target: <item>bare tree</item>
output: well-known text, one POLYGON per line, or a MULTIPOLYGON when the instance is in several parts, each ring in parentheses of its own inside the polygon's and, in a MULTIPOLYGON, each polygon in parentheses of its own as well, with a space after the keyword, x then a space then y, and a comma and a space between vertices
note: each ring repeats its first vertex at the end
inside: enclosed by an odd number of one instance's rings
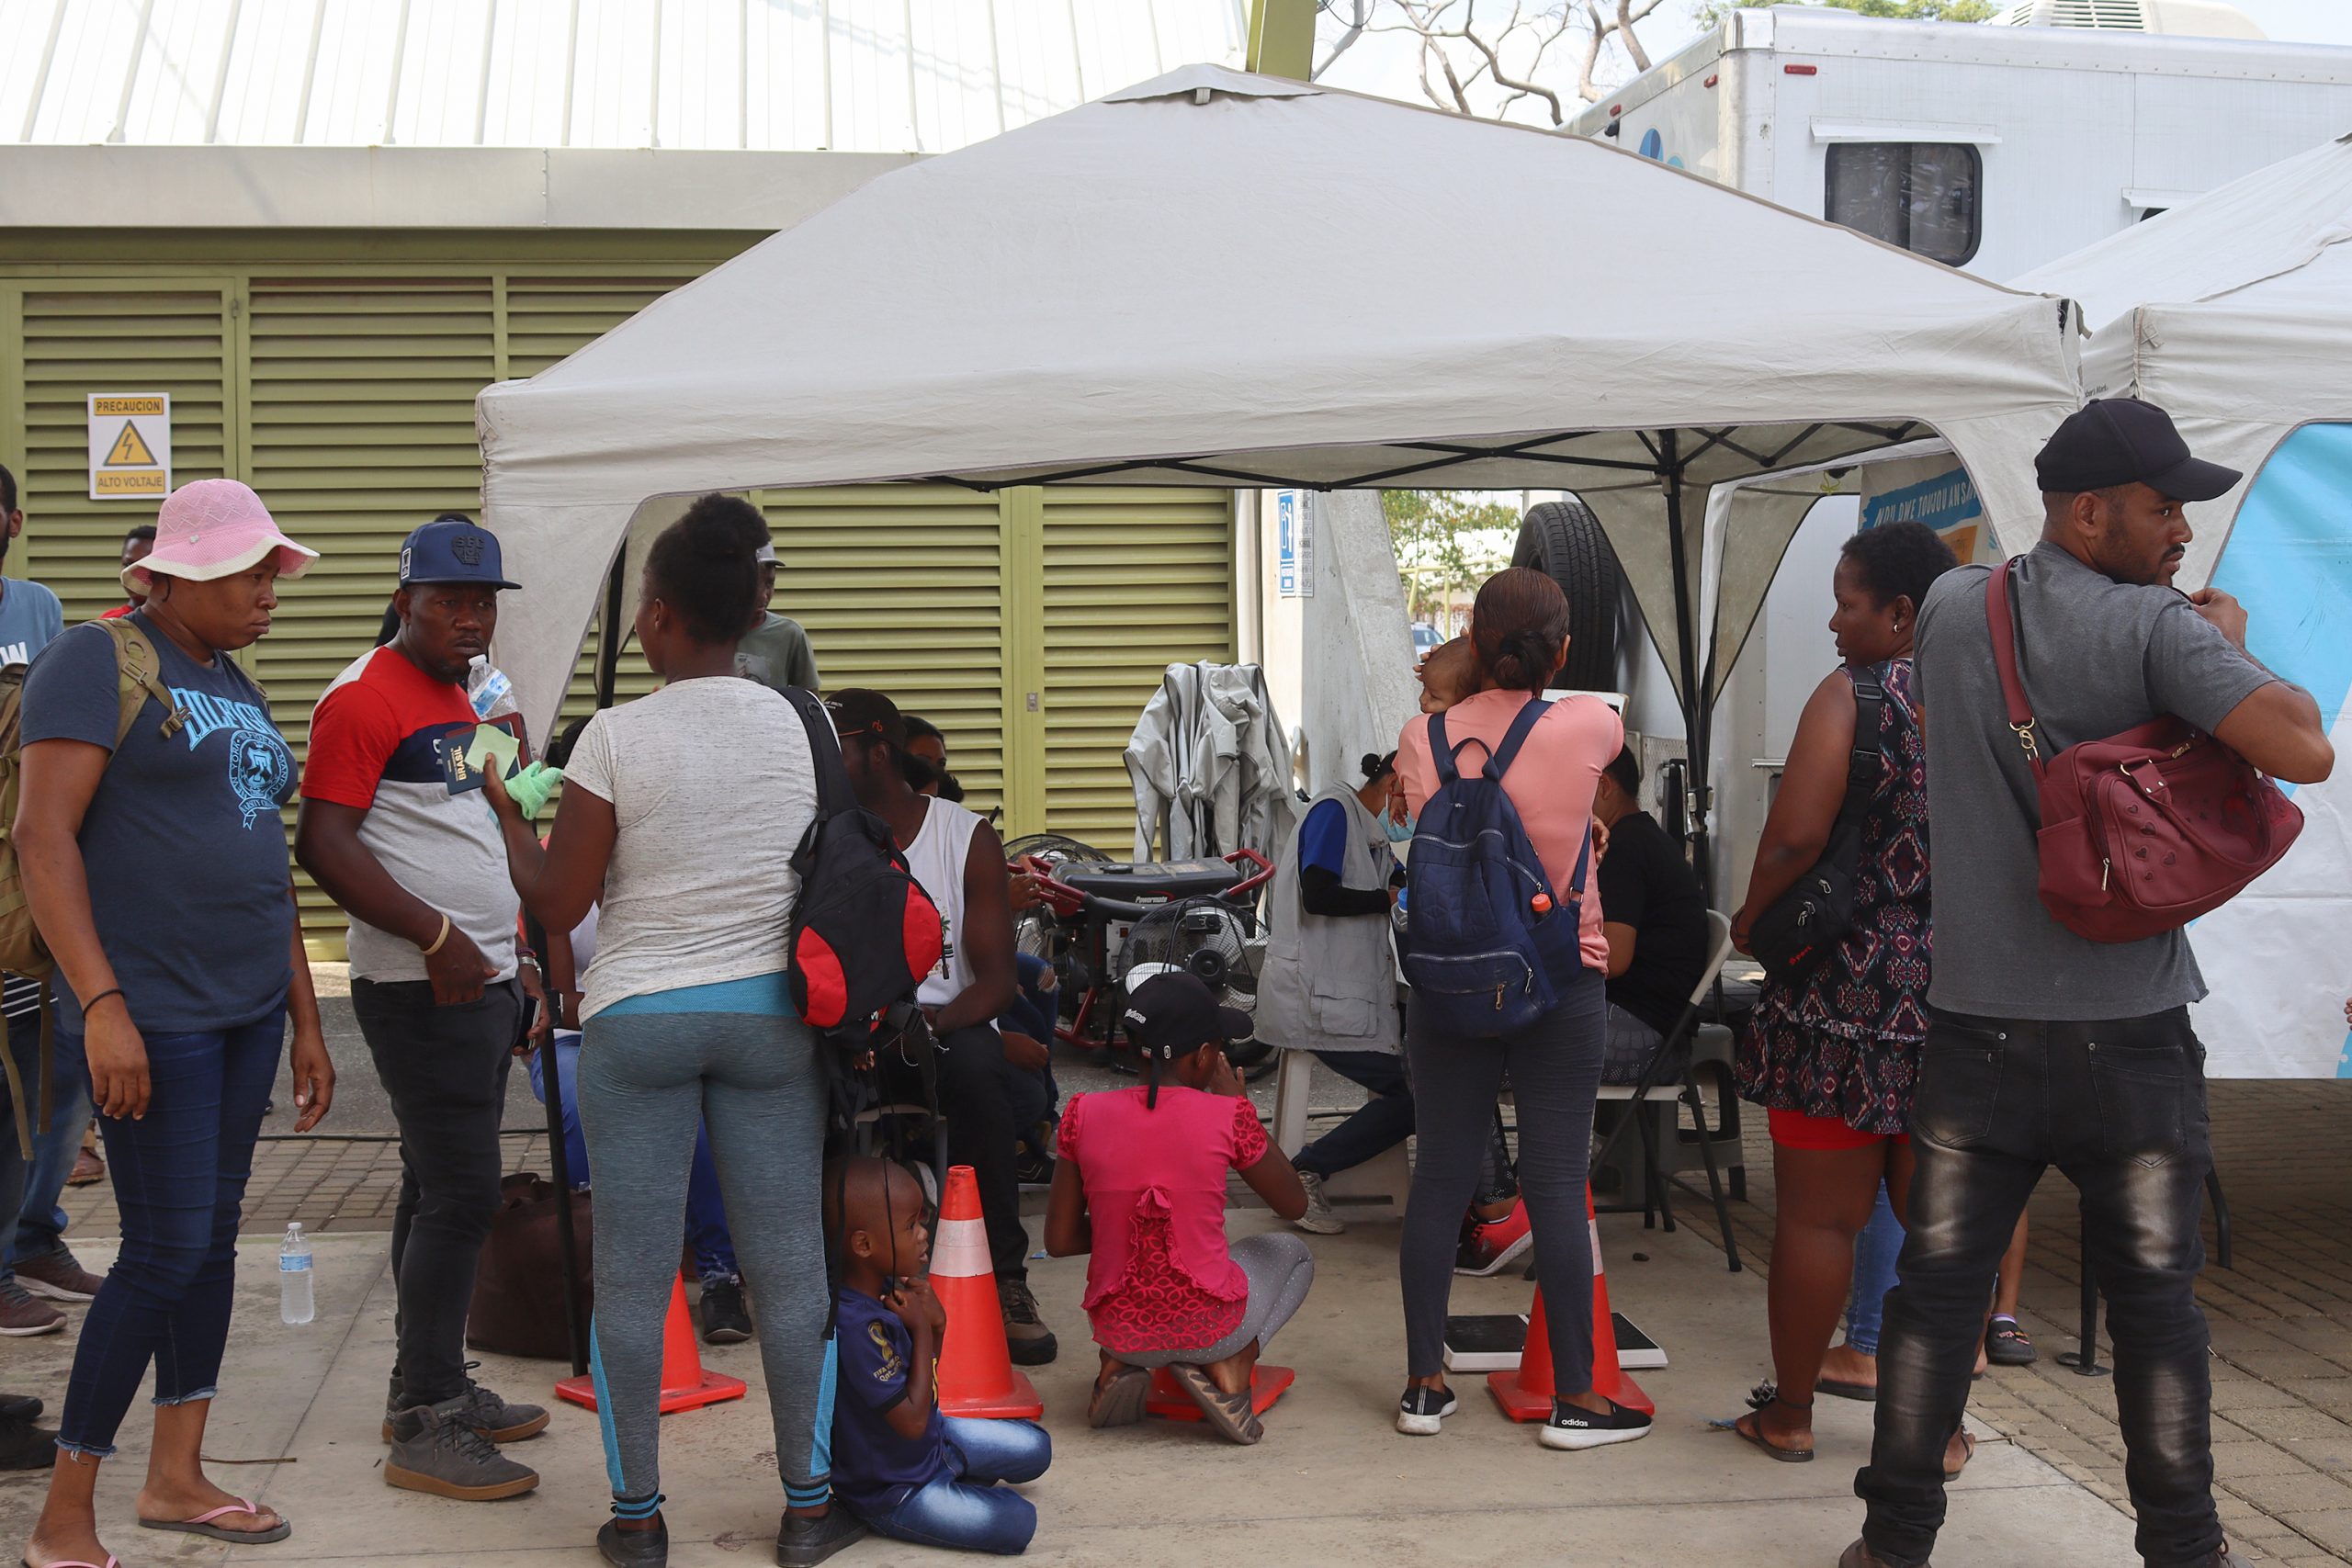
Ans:
POLYGON ((1610 46, 1621 48, 1637 73, 1652 64, 1635 27, 1659 8, 1662 0, 1319 0, 1321 11, 1340 24, 1340 35, 1317 70, 1317 76, 1366 32, 1402 33, 1419 39, 1420 85, 1435 106, 1473 117, 1504 118, 1520 104, 1532 101, 1554 126, 1565 124, 1574 107, 1599 100, 1608 88, 1597 79, 1610 46), (1564 76, 1571 61, 1576 73, 1572 107, 1564 76))

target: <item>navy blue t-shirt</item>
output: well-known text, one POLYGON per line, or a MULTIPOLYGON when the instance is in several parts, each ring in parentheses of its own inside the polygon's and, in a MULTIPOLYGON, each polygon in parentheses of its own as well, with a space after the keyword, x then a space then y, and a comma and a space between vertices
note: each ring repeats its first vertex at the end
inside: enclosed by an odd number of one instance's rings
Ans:
POLYGON ((1350 822, 1348 811, 1338 800, 1325 799, 1314 804, 1298 829, 1298 853, 1301 869, 1314 868, 1325 871, 1336 879, 1344 875, 1350 822))
MULTIPOLYGON (((166 739, 159 732, 167 716, 151 695, 101 777, 79 832, 96 928, 136 1023, 144 1032, 208 1032, 254 1021, 279 1006, 290 985, 294 910, 280 807, 294 794, 296 767, 258 689, 225 653, 202 667, 139 614, 132 618, 159 650, 161 681, 189 717, 177 734, 166 739)), ((34 659, 28 673, 22 705, 22 741, 76 739, 113 750, 119 716, 116 644, 101 626, 88 624, 68 630, 34 659)), ((62 985, 57 994, 59 1027, 77 1035, 84 1030, 81 1005, 62 985)))
POLYGON ((874 1511, 892 1509, 925 1484, 947 1472, 943 1420, 934 1399, 922 1435, 910 1439, 897 1433, 886 1414, 908 1396, 912 1343, 909 1330, 881 1301, 845 1285, 837 1292, 836 1340, 838 1360, 831 1480, 835 1492, 854 1508, 874 1511))

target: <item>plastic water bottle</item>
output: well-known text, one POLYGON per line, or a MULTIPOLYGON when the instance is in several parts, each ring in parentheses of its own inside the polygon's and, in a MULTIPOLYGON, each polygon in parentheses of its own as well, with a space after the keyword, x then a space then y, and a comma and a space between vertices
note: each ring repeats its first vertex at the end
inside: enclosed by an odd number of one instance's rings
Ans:
POLYGON ((485 656, 476 655, 469 661, 466 687, 469 701, 480 720, 488 722, 520 712, 513 697, 511 679, 490 663, 485 656))
POLYGON ((279 1255, 281 1287, 281 1319, 286 1325, 294 1325, 311 1323, 315 1316, 311 1247, 299 1222, 288 1224, 279 1255))

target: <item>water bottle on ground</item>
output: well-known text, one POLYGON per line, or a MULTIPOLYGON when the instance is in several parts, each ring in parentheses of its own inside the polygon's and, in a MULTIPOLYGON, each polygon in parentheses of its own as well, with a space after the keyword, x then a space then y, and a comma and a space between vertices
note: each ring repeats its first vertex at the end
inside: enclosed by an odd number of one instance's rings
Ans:
POLYGON ((511 679, 490 663, 485 656, 476 655, 469 660, 466 685, 469 699, 480 720, 489 722, 518 713, 519 709, 513 697, 511 679))
POLYGON ((282 1322, 290 1325, 308 1324, 315 1318, 311 1248, 299 1221, 288 1224, 279 1255, 282 1322))

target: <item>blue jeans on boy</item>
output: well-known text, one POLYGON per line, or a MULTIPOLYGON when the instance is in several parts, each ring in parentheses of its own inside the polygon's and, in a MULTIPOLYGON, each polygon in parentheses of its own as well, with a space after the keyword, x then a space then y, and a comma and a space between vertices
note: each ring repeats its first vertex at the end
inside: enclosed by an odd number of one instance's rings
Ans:
POLYGON ((1025 1496, 996 1483, 1030 1482, 1044 1474, 1051 1460, 1051 1439, 1043 1428, 1028 1421, 946 1417, 944 1421, 946 1472, 890 1508, 860 1514, 878 1533, 913 1543, 1010 1555, 1023 1552, 1035 1534, 1036 1509, 1025 1496))
MULTIPOLYGON (((698 1123, 695 1146, 690 1171, 685 1214, 687 1240, 694 1253, 698 1280, 705 1284, 741 1280, 707 1128, 698 1123)), ((590 1186, 590 1163, 578 1116, 576 1077, 581 1038, 577 1032, 564 1031, 555 1034, 553 1048, 559 1066, 560 1106, 568 1177, 575 1190, 590 1186)), ((527 1061, 534 1096, 544 1105, 546 1097, 541 1055, 536 1052, 527 1061)))
POLYGON ((1897 1261, 1905 1235, 1894 1213, 1885 1185, 1882 1180, 1871 1217, 1856 1240, 1850 1297, 1847 1313, 1846 1344, 1861 1354, 1876 1356, 1885 1293, 1895 1284, 1897 1261))
POLYGON ((222 1031, 145 1036, 153 1095, 143 1119, 102 1117, 99 1123, 121 1219, 122 1249, 85 1315, 67 1391, 58 1445, 66 1451, 110 1456, 119 1427, 153 1361, 157 1406, 210 1399, 215 1393, 233 1300, 238 1221, 263 1114, 283 1054, 286 1013, 281 1004, 253 1022, 222 1031))
POLYGON ((52 1030, 52 1104, 47 1129, 42 1126, 40 1111, 40 1017, 37 1011, 7 1019, 8 1046, 26 1089, 28 1125, 33 1130, 32 1158, 24 1168, 22 1190, 15 1202, 0 1208, 0 1217, 17 1216, 12 1234, 3 1237, 5 1256, 0 1256, 0 1280, 13 1278, 16 1264, 62 1250, 67 1218, 59 1202, 80 1153, 82 1137, 90 1117, 88 1076, 80 1039, 52 1030))
MULTIPOLYGON (((1031 953, 1017 953, 1016 958, 1018 993, 1012 1004, 996 1021, 1000 1034, 1010 1032, 1024 1035, 1050 1048, 1055 1041, 1057 1001, 1044 987, 1051 969, 1046 960, 1031 953)), ((1049 1065, 1040 1072, 1023 1068, 1006 1061, 1002 1076, 1017 1134, 1023 1134, 1042 1122, 1057 1121, 1058 1089, 1049 1065)))

